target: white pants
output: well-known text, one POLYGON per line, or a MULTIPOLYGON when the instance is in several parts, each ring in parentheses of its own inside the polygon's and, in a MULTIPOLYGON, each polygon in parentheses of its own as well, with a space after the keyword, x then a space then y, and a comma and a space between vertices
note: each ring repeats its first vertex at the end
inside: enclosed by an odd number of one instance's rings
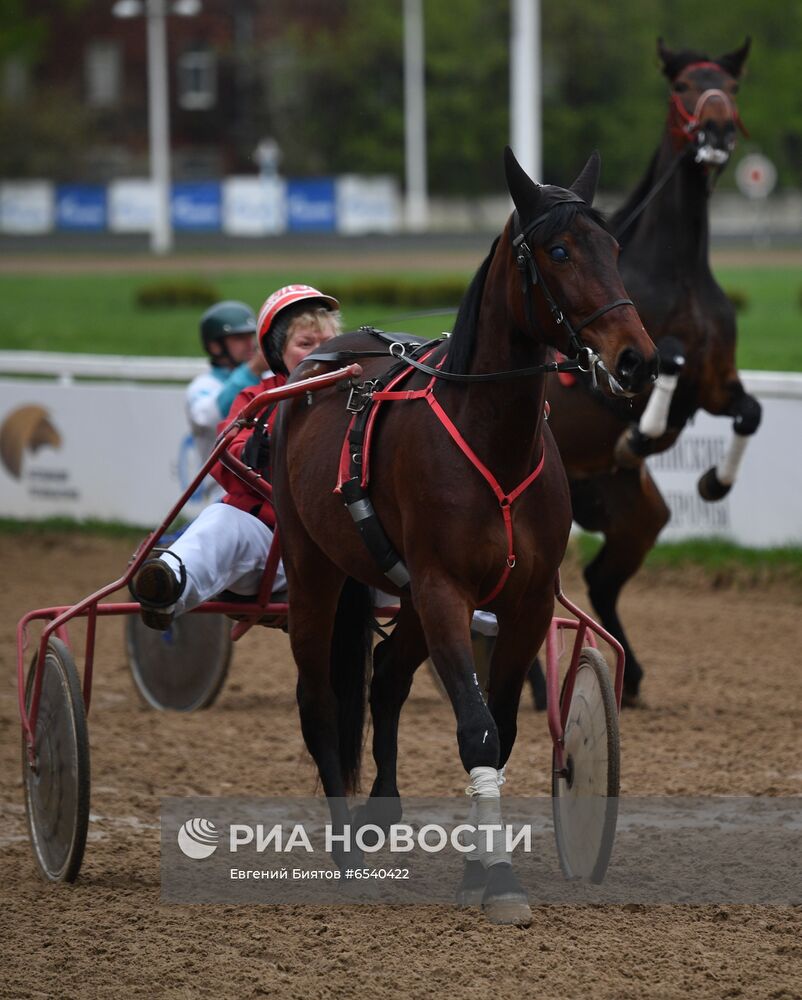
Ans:
MULTIPOLYGON (((186 575, 186 583, 183 593, 176 603, 174 614, 179 615, 194 608, 225 590, 248 596, 258 593, 274 532, 258 518, 228 504, 214 503, 202 511, 177 540, 169 548, 183 563, 186 575)), ((283 564, 279 562, 274 583, 274 592, 287 587, 283 564)), ((179 577, 180 569, 176 559, 162 555, 162 561, 179 577)))
MULTIPOLYGON (((258 518, 228 504, 214 503, 202 511, 183 533, 168 549, 182 561, 186 575, 186 586, 175 606, 174 615, 180 615, 213 598, 226 589, 246 596, 257 595, 274 533, 258 518)), ((496 618, 490 613, 477 610, 471 622, 473 631, 494 637, 498 629, 496 618)), ((274 592, 285 589, 287 585, 283 564, 279 561, 273 588, 274 592)), ((399 599, 376 590, 374 600, 378 606, 393 605, 399 599)), ((179 579, 180 570, 177 560, 168 556, 161 556, 162 560, 179 579)))

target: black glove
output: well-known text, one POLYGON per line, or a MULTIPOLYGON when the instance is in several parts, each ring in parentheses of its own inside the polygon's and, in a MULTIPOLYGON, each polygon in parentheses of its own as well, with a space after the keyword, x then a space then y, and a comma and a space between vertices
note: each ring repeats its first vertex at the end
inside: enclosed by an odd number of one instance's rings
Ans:
POLYGON ((258 424, 246 442, 241 455, 242 460, 245 465, 258 472, 266 479, 270 479, 270 449, 269 434, 265 426, 258 424))

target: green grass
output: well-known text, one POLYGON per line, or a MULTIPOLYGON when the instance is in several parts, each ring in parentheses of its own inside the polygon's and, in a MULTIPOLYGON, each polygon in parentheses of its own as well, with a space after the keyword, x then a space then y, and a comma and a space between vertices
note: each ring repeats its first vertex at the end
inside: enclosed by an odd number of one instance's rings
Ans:
MULTIPOLYGON (((135 304, 136 290, 154 280, 154 275, 108 274, 59 276, 0 276, 0 349, 159 356, 199 356, 197 328, 201 308, 140 309, 135 304)), ((747 369, 802 371, 802 311, 798 302, 802 278, 797 268, 787 267, 769 268, 719 267, 717 277, 725 288, 745 293, 749 305, 738 316, 738 366, 747 369)), ((367 323, 431 337, 450 327, 454 316, 410 317, 406 314, 424 311, 380 304, 358 306, 342 301, 346 330, 367 323)), ((235 274, 224 273, 211 281, 222 297, 241 299, 257 309, 267 295, 281 285, 297 279, 299 275, 278 270, 235 274)), ((328 283, 346 284, 356 276, 342 270, 304 274, 305 279, 325 290, 328 283)), ((435 277, 422 271, 408 270, 394 276, 424 284, 435 277)), ((463 278, 466 286, 472 274, 453 272, 451 276, 463 278)), ((186 278, 197 278, 198 274, 186 273, 186 278)))
POLYGON ((0 521, 0 538, 4 535, 53 534, 88 535, 93 536, 139 540, 151 531, 152 527, 140 527, 114 522, 106 522, 92 519, 78 520, 67 517, 53 517, 34 522, 2 517, 0 521))
MULTIPOLYGON (((64 277, 47 275, 27 276, 0 276, 0 349, 155 356, 199 356, 198 321, 203 310, 195 307, 183 308, 142 309, 135 305, 136 290, 152 281, 152 276, 119 274, 98 276, 81 274, 64 277)), ((395 317, 420 310, 374 305, 351 306, 342 301, 345 329, 353 329, 368 323, 431 336, 451 327, 452 317, 410 318, 392 322, 395 317)), ((212 282, 222 297, 243 300, 257 309, 273 290, 298 278, 297 274, 274 272, 223 274, 212 282)), ((339 272, 304 275, 307 281, 326 291, 328 279, 343 284, 353 276, 339 272)), ((403 276, 410 280, 427 280, 422 273, 410 272, 403 276)), ((466 286, 471 275, 465 275, 466 286)))
POLYGON ((786 267, 749 269, 745 268, 724 267, 716 269, 717 280, 727 291, 738 290, 747 296, 748 306, 738 314, 738 334, 737 363, 739 368, 778 371, 802 371, 802 310, 799 297, 802 286, 802 274, 798 268, 786 267))
MULTIPOLYGON (((710 538, 657 544, 646 557, 645 568, 657 570, 684 570, 694 567, 704 571, 716 585, 734 584, 758 585, 776 580, 802 585, 802 547, 795 546, 761 549, 746 548, 724 540, 710 538)), ((592 559, 602 546, 602 537, 596 534, 581 533, 575 538, 574 551, 583 565, 592 559)))

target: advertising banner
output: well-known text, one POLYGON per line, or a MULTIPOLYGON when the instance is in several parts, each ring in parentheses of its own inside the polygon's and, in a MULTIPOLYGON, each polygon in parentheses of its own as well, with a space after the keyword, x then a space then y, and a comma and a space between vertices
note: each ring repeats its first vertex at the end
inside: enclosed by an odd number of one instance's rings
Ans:
POLYGON ((108 228, 114 232, 150 232, 153 228, 156 210, 156 193, 151 181, 143 179, 123 179, 109 183, 108 191, 108 228))
POLYGON ((0 185, 0 231, 15 234, 43 234, 52 230, 54 222, 54 186, 48 181, 31 181, 29 182, 7 182, 0 185))
POLYGON ((710 503, 699 497, 697 485, 700 476, 723 460, 733 436, 731 419, 699 412, 685 429, 673 449, 647 459, 649 468, 671 511, 671 520, 660 536, 660 541, 673 541, 690 538, 719 537, 751 548, 802 544, 802 468, 798 462, 789 462, 789 456, 797 454, 802 423, 802 374, 742 373, 746 389, 758 398, 763 408, 762 422, 756 434, 748 441, 737 479, 730 493, 721 501, 710 503))
POLYGON ((32 381, 3 380, 0 407, 0 514, 31 521, 56 516, 98 519, 147 526, 160 522, 200 466, 184 421, 184 388, 140 385, 61 384, 32 381))
POLYGON ((397 232, 401 227, 401 201, 396 180, 391 177, 362 177, 358 175, 344 175, 337 178, 336 186, 337 220, 338 232, 348 235, 397 232))
POLYGON ((106 187, 99 185, 87 185, 70 184, 58 186, 56 190, 56 225, 58 229, 74 231, 100 232, 105 231, 107 222, 106 195, 106 187))
POLYGON ((336 209, 335 182, 333 178, 318 178, 320 179, 288 180, 287 185, 287 198, 288 228, 290 232, 334 232, 336 227, 336 209))
POLYGON ((222 184, 222 227, 224 232, 230 235, 255 237, 280 234, 286 230, 287 223, 286 200, 286 183, 283 179, 245 176, 227 178, 222 184))
POLYGON ((171 202, 172 221, 176 230, 201 231, 219 231, 221 227, 222 210, 221 185, 217 182, 182 182, 173 184, 171 202))

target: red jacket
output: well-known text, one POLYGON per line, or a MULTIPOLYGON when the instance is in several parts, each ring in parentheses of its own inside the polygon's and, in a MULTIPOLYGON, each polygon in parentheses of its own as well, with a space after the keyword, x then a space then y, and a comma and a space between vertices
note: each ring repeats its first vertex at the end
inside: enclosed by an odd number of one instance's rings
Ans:
MULTIPOLYGON (((275 526, 275 517, 272 505, 252 489, 218 461, 211 469, 211 473, 227 492, 222 501, 256 516, 271 528, 275 526)), ((227 418, 218 425, 218 433, 222 432, 249 402, 264 391, 284 385, 288 379, 283 375, 279 374, 263 380, 259 384, 244 388, 237 396, 232 404, 227 418)), ((244 447, 253 433, 253 428, 245 427, 235 436, 228 448, 229 453, 237 458, 241 458, 244 447)), ((271 432, 276 414, 275 408, 268 419, 268 430, 271 432)))

